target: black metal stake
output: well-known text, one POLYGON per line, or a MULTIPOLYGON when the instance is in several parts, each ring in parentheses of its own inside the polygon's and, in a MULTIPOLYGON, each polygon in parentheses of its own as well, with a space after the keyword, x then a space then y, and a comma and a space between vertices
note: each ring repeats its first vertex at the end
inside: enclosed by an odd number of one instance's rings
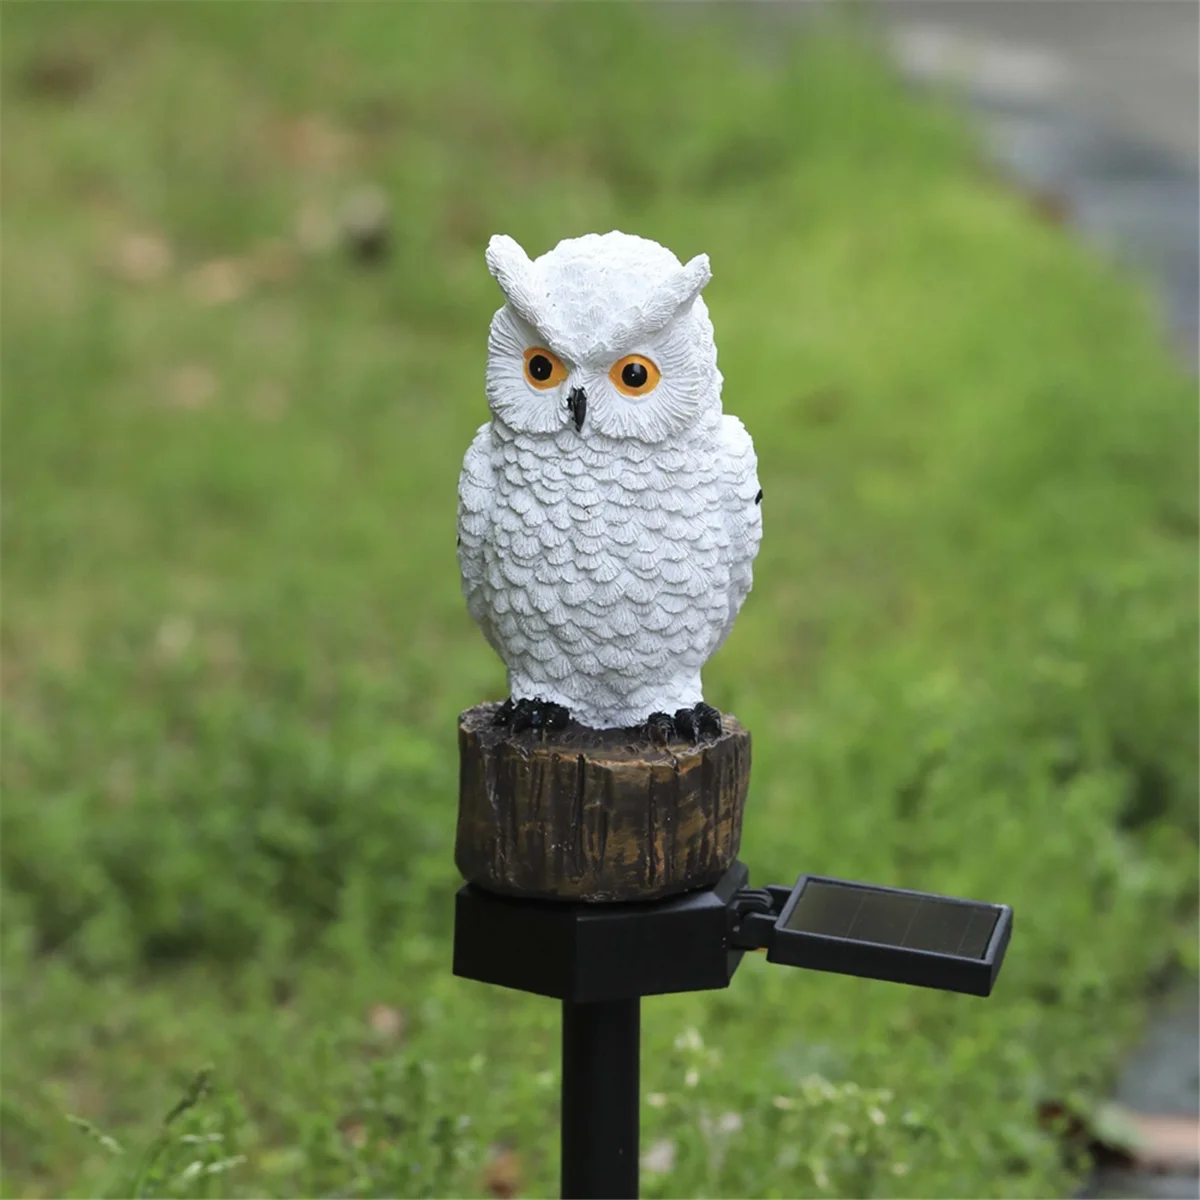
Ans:
POLYGON ((565 1200, 635 1200, 638 1195, 639 1141, 640 1002, 639 998, 582 1003, 564 999, 562 1006, 561 1197, 565 1200))

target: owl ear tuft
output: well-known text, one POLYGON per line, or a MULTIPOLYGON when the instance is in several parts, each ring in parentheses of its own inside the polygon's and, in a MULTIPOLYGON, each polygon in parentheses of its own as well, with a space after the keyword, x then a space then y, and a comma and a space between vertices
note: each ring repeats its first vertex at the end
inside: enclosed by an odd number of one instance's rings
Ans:
POLYGON ((679 307, 683 307, 693 302, 712 277, 710 261, 705 253, 696 256, 683 266, 672 282, 679 298, 679 307))
POLYGON ((675 272, 662 284, 643 308, 638 323, 638 331, 643 335, 653 335, 692 304, 711 277, 710 263, 706 253, 695 257, 675 272))
POLYGON ((528 269, 530 262, 528 255, 515 239, 507 235, 497 234, 490 238, 485 255, 486 262, 490 272, 505 290, 528 269))
POLYGON ((492 235, 485 256, 488 269, 499 285, 506 299, 530 325, 537 325, 536 311, 537 307, 532 280, 532 263, 525 251, 514 239, 506 235, 492 235))

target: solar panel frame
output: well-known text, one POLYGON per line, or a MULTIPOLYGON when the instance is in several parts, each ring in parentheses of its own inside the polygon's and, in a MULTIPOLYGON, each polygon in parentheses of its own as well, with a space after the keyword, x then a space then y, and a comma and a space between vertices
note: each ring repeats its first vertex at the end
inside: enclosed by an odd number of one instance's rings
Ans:
POLYGON ((820 875, 801 875, 773 927, 767 959, 780 964, 985 996, 991 993, 1011 935, 1013 914, 1009 906, 862 883, 820 875), (994 915, 994 923, 981 955, 963 955, 788 927, 810 884, 828 885, 896 899, 959 906, 994 915))

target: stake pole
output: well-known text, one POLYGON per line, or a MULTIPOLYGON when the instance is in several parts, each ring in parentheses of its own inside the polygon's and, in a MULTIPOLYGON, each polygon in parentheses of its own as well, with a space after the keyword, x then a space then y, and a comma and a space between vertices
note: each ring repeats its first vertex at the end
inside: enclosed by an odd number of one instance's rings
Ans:
POLYGON ((563 1000, 562 1013, 561 1197, 565 1200, 636 1200, 638 1195, 639 1145, 640 999, 630 999, 584 1003, 563 1000))

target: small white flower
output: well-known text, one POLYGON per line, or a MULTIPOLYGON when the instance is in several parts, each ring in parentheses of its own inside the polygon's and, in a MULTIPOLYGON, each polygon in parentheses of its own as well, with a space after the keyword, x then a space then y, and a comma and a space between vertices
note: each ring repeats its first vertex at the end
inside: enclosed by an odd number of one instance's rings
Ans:
POLYGON ((189 618, 181 616, 166 617, 161 623, 156 634, 156 648, 161 656, 170 660, 178 659, 194 641, 195 627, 189 618))
POLYGON ((881 1126, 885 1124, 886 1118, 884 1112, 879 1108, 874 1106, 868 1109, 868 1115, 871 1121, 877 1126, 881 1126))
POLYGON ((666 1174, 673 1170, 676 1158, 677 1148, 674 1141, 663 1139, 653 1143, 643 1155, 641 1161, 642 1171, 650 1175, 659 1175, 666 1174))
POLYGON ((658 1092, 647 1093, 645 1100, 648 1106, 655 1108, 662 1108, 666 1106, 667 1102, 667 1097, 664 1093, 658 1092))
POLYGON ((698 1070, 694 1068, 689 1068, 684 1077, 684 1082, 687 1087, 692 1088, 697 1087, 700 1077, 698 1070))

